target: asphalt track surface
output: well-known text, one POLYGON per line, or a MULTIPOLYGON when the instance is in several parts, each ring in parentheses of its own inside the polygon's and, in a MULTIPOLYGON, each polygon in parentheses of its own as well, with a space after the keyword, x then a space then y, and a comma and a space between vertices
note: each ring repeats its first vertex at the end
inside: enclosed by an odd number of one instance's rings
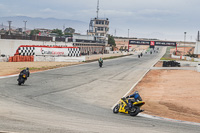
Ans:
POLYGON ((160 57, 162 53, 160 52, 152 54, 146 54, 140 59, 135 55, 114 59, 104 61, 103 68, 99 68, 97 62, 87 63, 86 64, 73 66, 47 71, 32 74, 28 80, 24 85, 20 86, 17 85, 17 77, 12 77, 0 79, 0 132, 34 133, 99 133, 127 132, 150 133, 200 133, 200 125, 189 124, 167 120, 163 120, 147 118, 142 115, 134 117, 124 114, 119 113, 117 114, 113 114, 111 108, 147 71, 160 57))

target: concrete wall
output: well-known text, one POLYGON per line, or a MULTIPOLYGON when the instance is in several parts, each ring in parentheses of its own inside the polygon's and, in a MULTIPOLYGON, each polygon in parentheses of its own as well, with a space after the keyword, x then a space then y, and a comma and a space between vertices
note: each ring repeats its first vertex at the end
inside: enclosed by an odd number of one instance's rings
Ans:
POLYGON ((181 59, 191 61, 195 61, 200 62, 200 59, 198 58, 193 58, 186 56, 177 56, 172 54, 171 57, 177 59, 181 59))
POLYGON ((58 42, 52 42, 38 41, 24 40, 20 40, 4 39, 0 39, 0 54, 4 54, 9 56, 13 56, 15 53, 17 49, 20 45, 49 45, 64 46, 72 46, 72 43, 58 42))
POLYGON ((8 57, 0 57, 0 62, 7 62, 8 61, 8 57))
POLYGON ((45 56, 34 56, 34 61, 39 62, 80 62, 85 61, 85 56, 77 57, 59 57, 45 56))
POLYGON ((94 40, 94 36, 86 35, 78 35, 74 34, 73 37, 73 39, 74 43, 76 39, 87 40, 94 40))

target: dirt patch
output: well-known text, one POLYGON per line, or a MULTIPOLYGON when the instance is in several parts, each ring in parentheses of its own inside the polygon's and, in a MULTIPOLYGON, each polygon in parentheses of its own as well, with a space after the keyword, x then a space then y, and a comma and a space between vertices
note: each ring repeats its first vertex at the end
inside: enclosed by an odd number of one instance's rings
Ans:
POLYGON ((156 67, 162 67, 163 65, 163 61, 159 61, 153 66, 156 67))
MULTIPOLYGON (((177 53, 179 55, 184 55, 189 53, 193 54, 194 52, 194 47, 179 47, 181 46, 177 47, 177 53)), ((176 48, 172 48, 171 50, 170 48, 170 54, 175 53, 176 49, 176 48)))
POLYGON ((200 105, 199 107, 200 99, 200 90, 199 88, 200 84, 199 79, 200 81, 200 73, 190 70, 151 70, 139 83, 135 88, 134 90, 138 90, 141 95, 141 96, 146 103, 143 107, 143 110, 144 108, 146 114, 148 114, 162 117, 180 120, 187 121, 196 122, 200 123, 200 105))
POLYGON ((20 71, 24 68, 29 67, 31 73, 32 72, 41 71, 51 69, 62 67, 73 65, 80 64, 80 62, 0 62, 0 76, 10 75, 15 74, 19 74, 20 71))

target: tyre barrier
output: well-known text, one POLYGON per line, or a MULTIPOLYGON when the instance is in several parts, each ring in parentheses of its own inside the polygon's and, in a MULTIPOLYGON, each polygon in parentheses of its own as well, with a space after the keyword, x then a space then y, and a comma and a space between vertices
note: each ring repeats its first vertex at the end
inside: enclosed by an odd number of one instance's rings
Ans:
POLYGON ((163 61, 163 67, 180 67, 180 63, 179 63, 175 61, 163 61))
POLYGON ((9 57, 9 62, 33 62, 34 60, 34 56, 26 56, 17 55, 9 57))

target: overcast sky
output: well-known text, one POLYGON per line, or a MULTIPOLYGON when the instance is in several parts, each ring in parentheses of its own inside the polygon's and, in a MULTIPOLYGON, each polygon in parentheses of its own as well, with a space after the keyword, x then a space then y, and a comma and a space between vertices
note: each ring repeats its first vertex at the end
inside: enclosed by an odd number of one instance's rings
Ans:
MULTIPOLYGON (((110 34, 121 36, 128 36, 128 30, 129 28, 129 37, 137 37, 154 38, 170 40, 184 40, 184 32, 187 32, 187 41, 195 40, 197 35, 198 30, 200 30, 200 0, 100 0, 100 6, 99 17, 105 18, 103 17, 109 18, 110 22, 110 34)), ((97 0, 0 0, 0 17, 13 16, 23 16, 34 17, 67 19, 78 20, 83 21, 89 23, 90 19, 96 17, 97 0)))

